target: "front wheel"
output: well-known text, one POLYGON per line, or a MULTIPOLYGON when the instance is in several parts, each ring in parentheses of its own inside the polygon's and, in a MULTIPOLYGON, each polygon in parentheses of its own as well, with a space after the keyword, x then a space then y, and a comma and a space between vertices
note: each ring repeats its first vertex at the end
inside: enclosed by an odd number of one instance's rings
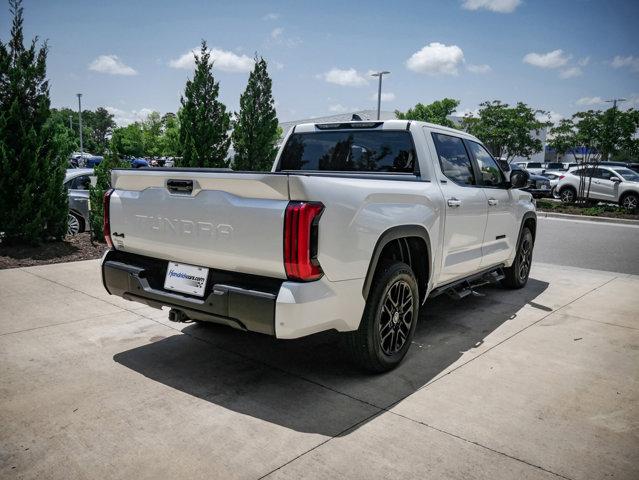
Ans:
POLYGON ((379 373, 393 369, 402 361, 411 345, 415 330, 419 309, 419 296, 416 278, 410 267, 402 262, 384 263, 375 276, 358 331, 344 333, 347 346, 354 360, 367 370, 379 373))
POLYGON ((622 197, 621 202, 620 200, 620 205, 627 210, 635 211, 639 205, 639 196, 635 193, 628 193, 622 197))
POLYGON ((511 267, 504 269, 505 278, 502 281, 502 285, 508 288, 515 289, 523 288, 527 283, 530 271, 534 242, 531 230, 527 227, 524 227, 520 239, 515 259, 511 267))

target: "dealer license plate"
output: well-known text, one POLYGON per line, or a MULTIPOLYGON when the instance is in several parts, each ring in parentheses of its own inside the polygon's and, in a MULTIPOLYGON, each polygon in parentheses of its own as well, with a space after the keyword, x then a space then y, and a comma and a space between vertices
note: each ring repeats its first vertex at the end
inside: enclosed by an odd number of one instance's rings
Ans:
POLYGON ((168 262, 167 272, 164 285, 165 289, 198 296, 203 297, 205 291, 209 270, 208 268, 172 262, 168 262))

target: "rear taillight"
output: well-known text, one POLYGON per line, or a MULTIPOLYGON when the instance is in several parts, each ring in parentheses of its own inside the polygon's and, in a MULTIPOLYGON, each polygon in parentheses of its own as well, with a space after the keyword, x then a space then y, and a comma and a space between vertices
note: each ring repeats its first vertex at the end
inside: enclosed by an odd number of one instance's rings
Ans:
POLYGON ((561 179, 565 178, 565 175, 561 175, 560 177, 559 175, 559 180, 563 180, 561 179))
POLYGON ((284 264, 287 277, 292 280, 305 281, 317 280, 322 276, 323 272, 317 260, 318 236, 318 223, 324 207, 321 203, 301 202, 290 202, 286 209, 284 227, 284 264))
POLYGON ((110 225, 110 199, 112 192, 113 194, 114 189, 109 189, 104 193, 103 200, 103 232, 105 241, 109 247, 109 248, 113 248, 113 243, 111 238, 110 225))

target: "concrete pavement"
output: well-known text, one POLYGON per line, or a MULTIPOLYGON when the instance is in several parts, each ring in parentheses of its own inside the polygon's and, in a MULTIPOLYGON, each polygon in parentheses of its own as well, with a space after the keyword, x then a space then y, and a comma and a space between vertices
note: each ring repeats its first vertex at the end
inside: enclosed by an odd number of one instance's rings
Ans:
POLYGON ((294 341, 282 341, 211 325, 177 325, 167 321, 167 313, 107 295, 100 283, 98 262, 92 261, 0 271, 0 478, 245 478, 500 478, 639 479, 639 276, 536 264, 528 287, 520 291, 483 288, 484 296, 455 301, 442 296, 427 303, 410 353, 402 367, 385 375, 369 376, 346 363, 331 333, 294 341))
POLYGON ((639 275, 639 225, 591 221, 587 217, 580 219, 545 218, 539 214, 538 219, 538 232, 535 248, 535 259, 541 262, 558 265, 571 266, 639 275))

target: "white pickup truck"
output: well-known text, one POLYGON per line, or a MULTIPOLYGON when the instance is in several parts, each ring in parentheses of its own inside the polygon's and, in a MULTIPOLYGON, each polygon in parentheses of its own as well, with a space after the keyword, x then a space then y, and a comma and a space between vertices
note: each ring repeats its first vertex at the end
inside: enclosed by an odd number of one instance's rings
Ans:
POLYGON ((289 132, 270 172, 261 173, 206 169, 141 169, 112 171, 112 189, 105 194, 105 236, 110 248, 102 260, 102 282, 109 293, 156 307, 171 307, 170 318, 176 321, 211 321, 288 340, 332 329, 340 331, 355 360, 371 371, 387 371, 400 363, 411 345, 420 307, 427 297, 446 292, 458 297, 467 295, 477 283, 500 282, 508 288, 522 288, 528 280, 536 229, 535 206, 530 194, 517 189, 528 181, 524 171, 503 172, 478 139, 461 131, 421 122, 397 121, 298 125, 289 132))

